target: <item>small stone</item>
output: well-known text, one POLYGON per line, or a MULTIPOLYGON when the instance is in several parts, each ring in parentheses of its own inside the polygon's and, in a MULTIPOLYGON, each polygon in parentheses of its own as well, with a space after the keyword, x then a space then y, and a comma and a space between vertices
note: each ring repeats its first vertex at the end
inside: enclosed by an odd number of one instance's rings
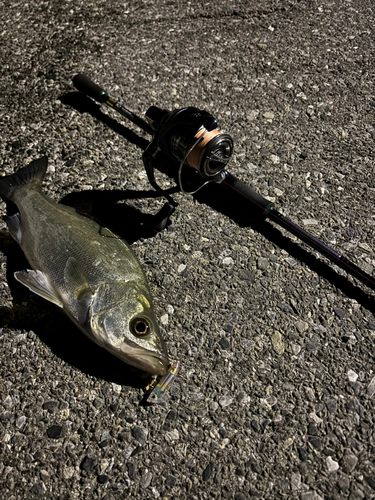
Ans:
POLYGON ((367 390, 367 392, 370 398, 371 397, 375 394, 375 377, 373 377, 369 384, 367 390))
POLYGON ((357 464, 358 460, 358 459, 355 455, 350 452, 346 452, 343 458, 343 462, 344 468, 343 466, 343 471, 348 474, 352 472, 355 468, 357 464))
POLYGON ((13 400, 11 396, 9 394, 3 401, 3 406, 8 410, 12 408, 13 404, 13 400))
POLYGON ((170 443, 172 443, 179 440, 179 433, 177 429, 174 429, 165 433, 165 440, 170 443))
POLYGON ((301 320, 300 320, 296 322, 296 328, 299 333, 301 333, 305 332, 308 328, 309 324, 301 320))
POLYGON ((24 416, 19 417, 16 421, 15 424, 17 428, 18 429, 20 430, 24 426, 26 422, 26 417, 24 416))
POLYGON ((166 478, 165 482, 165 486, 168 487, 174 487, 176 484, 177 480, 175 476, 171 475, 170 475, 166 478))
POLYGON ((298 344, 291 344, 291 350, 292 352, 295 356, 298 355, 301 350, 301 346, 298 344))
POLYGON ((309 423, 307 433, 309 435, 315 436, 319 434, 318 433, 317 427, 315 423, 309 423))
POLYGON ((318 450, 321 449, 322 445, 321 439, 319 437, 311 436, 308 439, 310 444, 316 449, 318 450))
POLYGON ((331 456, 328 456, 326 459, 326 463, 328 471, 329 472, 333 472, 339 469, 339 465, 338 462, 334 461, 331 456))
POLYGON ((335 307, 334 312, 338 317, 340 320, 344 319, 347 315, 347 314, 344 310, 337 308, 336 309, 335 307))
POLYGON ((68 467, 64 467, 63 471, 63 475, 64 479, 71 479, 73 477, 75 470, 76 469, 72 466, 66 466, 68 467))
POLYGON ((281 336, 280 332, 277 331, 272 334, 271 339, 272 345, 274 350, 278 355, 282 355, 284 353, 285 349, 285 345, 282 340, 282 336, 281 336))
POLYGON ((93 406, 97 409, 99 409, 103 407, 105 403, 105 400, 101 398, 98 397, 97 399, 96 397, 93 403, 93 406))
POLYGON ((337 401, 334 399, 330 399, 326 401, 326 405, 327 409, 330 413, 335 413, 337 409, 337 401))
POLYGON ((167 326, 169 321, 169 315, 167 314, 165 314, 160 317, 160 322, 163 326, 167 326))
POLYGON ((230 343, 226 338, 222 338, 219 342, 220 347, 225 350, 229 348, 230 347, 230 343))
POLYGON ((247 498, 243 493, 239 492, 240 493, 236 493, 234 497, 234 500, 246 500, 247 498))
POLYGON ((274 114, 272 111, 267 111, 263 113, 263 116, 266 120, 271 121, 273 120, 275 115, 274 114))
POLYGON ((337 483, 338 486, 341 491, 346 491, 349 489, 350 485, 349 479, 344 477, 338 480, 337 483))
POLYGON ((229 266, 234 265, 235 262, 234 262, 233 258, 229 257, 225 257, 224 259, 223 257, 222 263, 225 265, 229 266))
POLYGON ((375 490, 375 476, 365 476, 365 479, 368 485, 374 490, 375 490))
POLYGON ((213 473, 214 464, 213 462, 209 462, 207 466, 203 472, 202 477, 203 481, 206 481, 210 479, 213 473))
POLYGON ((302 481, 301 476, 299 473, 296 473, 292 474, 290 482, 292 491, 296 491, 300 488, 301 484, 302 481))
POLYGON ((136 464, 132 462, 129 462, 125 465, 127 465, 127 469, 129 478, 134 481, 137 479, 138 471, 136 464))
POLYGON ((97 477, 97 480, 99 484, 104 484, 109 480, 109 476, 105 474, 102 474, 97 477))
POLYGON ((300 500, 323 500, 323 499, 317 492, 313 491, 309 491, 302 493, 300 497, 300 500))
POLYGON ((55 400, 48 400, 50 401, 46 401, 42 406, 42 409, 47 410, 51 413, 53 413, 57 408, 59 404, 59 402, 55 400))
POLYGON ((47 429, 47 436, 52 439, 59 439, 65 436, 65 432, 63 427, 59 425, 53 425, 47 429))
POLYGON ((11 420, 11 416, 12 416, 11 412, 7 411, 6 411, 0 414, 0 421, 4 423, 11 420))
POLYGON ((252 428, 255 432, 260 432, 260 428, 259 424, 256 420, 252 420, 250 424, 252 428))
POLYGON ((140 480, 140 486, 145 489, 150 485, 152 478, 152 473, 147 469, 146 468, 140 480))
POLYGON ((81 463, 80 468, 85 471, 89 473, 93 472, 93 471, 97 464, 97 458, 94 456, 86 456, 81 463))
POLYGON ((310 387, 309 386, 306 390, 306 395, 308 400, 312 402, 315 401, 315 394, 312 388, 310 387))
POLYGON ((45 482, 39 481, 41 482, 36 483, 31 489, 32 494, 39 498, 41 497, 46 493, 47 489, 44 483, 45 482))
POLYGON ((268 266, 269 266, 269 262, 267 258, 265 258, 259 257, 257 261, 257 265, 258 269, 262 270, 263 271, 267 270, 268 266))
POLYGON ((233 400, 233 398, 229 396, 222 396, 219 400, 219 405, 224 408, 232 404, 233 400))
POLYGON ((347 373, 348 379, 351 382, 356 382, 358 378, 358 374, 353 371, 354 370, 349 369, 347 373))
POLYGON ((144 429, 138 426, 136 426, 132 428, 132 434, 135 439, 139 442, 142 443, 144 443, 146 438, 144 429))

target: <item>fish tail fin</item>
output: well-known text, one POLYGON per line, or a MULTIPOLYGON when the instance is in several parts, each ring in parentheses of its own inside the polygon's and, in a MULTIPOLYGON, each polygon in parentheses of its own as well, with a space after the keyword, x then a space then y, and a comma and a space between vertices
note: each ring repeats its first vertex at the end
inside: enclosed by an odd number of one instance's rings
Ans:
POLYGON ((41 189, 42 183, 47 170, 48 160, 46 156, 45 156, 33 161, 27 166, 22 168, 13 174, 8 176, 0 177, 0 197, 13 201, 14 200, 14 196, 18 189, 28 184, 33 184, 34 188, 41 189))

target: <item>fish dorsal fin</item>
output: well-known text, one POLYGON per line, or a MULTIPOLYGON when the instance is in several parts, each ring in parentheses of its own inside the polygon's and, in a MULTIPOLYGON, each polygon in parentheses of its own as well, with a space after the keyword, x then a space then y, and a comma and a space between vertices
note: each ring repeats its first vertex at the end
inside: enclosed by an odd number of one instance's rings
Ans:
POLYGON ((20 219, 20 215, 21 214, 17 213, 11 216, 4 216, 3 218, 7 225, 10 233, 11 235, 20 246, 21 244, 21 236, 20 219))
POLYGON ((64 272, 64 281, 66 286, 68 290, 74 297, 78 301, 85 301, 89 302, 92 298, 93 292, 84 274, 80 265, 76 259, 71 256, 67 261, 66 266, 64 272))
POLYGON ((63 306, 61 300, 57 297, 55 293, 51 288, 48 282, 46 275, 40 271, 27 270, 25 271, 20 271, 14 273, 15 278, 21 283, 27 287, 33 292, 38 295, 62 308, 63 306))

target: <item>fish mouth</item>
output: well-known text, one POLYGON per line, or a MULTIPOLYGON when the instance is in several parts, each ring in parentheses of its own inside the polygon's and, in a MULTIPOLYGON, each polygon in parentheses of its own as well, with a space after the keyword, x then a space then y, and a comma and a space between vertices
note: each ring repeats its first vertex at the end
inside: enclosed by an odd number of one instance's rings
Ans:
POLYGON ((122 342, 116 355, 126 363, 139 369, 154 375, 164 376, 167 372, 170 363, 168 357, 164 354, 152 351, 136 346, 132 346, 124 342, 122 342))

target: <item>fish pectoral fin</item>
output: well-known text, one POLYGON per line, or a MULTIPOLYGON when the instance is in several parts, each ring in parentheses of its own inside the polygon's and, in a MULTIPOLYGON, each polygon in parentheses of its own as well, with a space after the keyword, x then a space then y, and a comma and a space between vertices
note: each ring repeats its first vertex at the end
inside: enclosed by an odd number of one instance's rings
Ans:
POLYGON ((94 292, 89 285, 85 276, 79 264, 75 258, 71 257, 67 261, 64 273, 64 279, 66 286, 70 292, 78 302, 83 302, 87 303, 91 301, 94 292))
POLYGON ((33 292, 38 295, 62 308, 63 306, 62 302, 56 295, 49 285, 46 275, 40 271, 27 270, 25 271, 14 272, 14 277, 21 283, 27 287, 33 292))
POLYGON ((21 242, 21 236, 20 219, 20 215, 21 214, 17 213, 11 216, 4 216, 3 218, 6 223, 8 227, 8 229, 11 235, 20 246, 21 242))

